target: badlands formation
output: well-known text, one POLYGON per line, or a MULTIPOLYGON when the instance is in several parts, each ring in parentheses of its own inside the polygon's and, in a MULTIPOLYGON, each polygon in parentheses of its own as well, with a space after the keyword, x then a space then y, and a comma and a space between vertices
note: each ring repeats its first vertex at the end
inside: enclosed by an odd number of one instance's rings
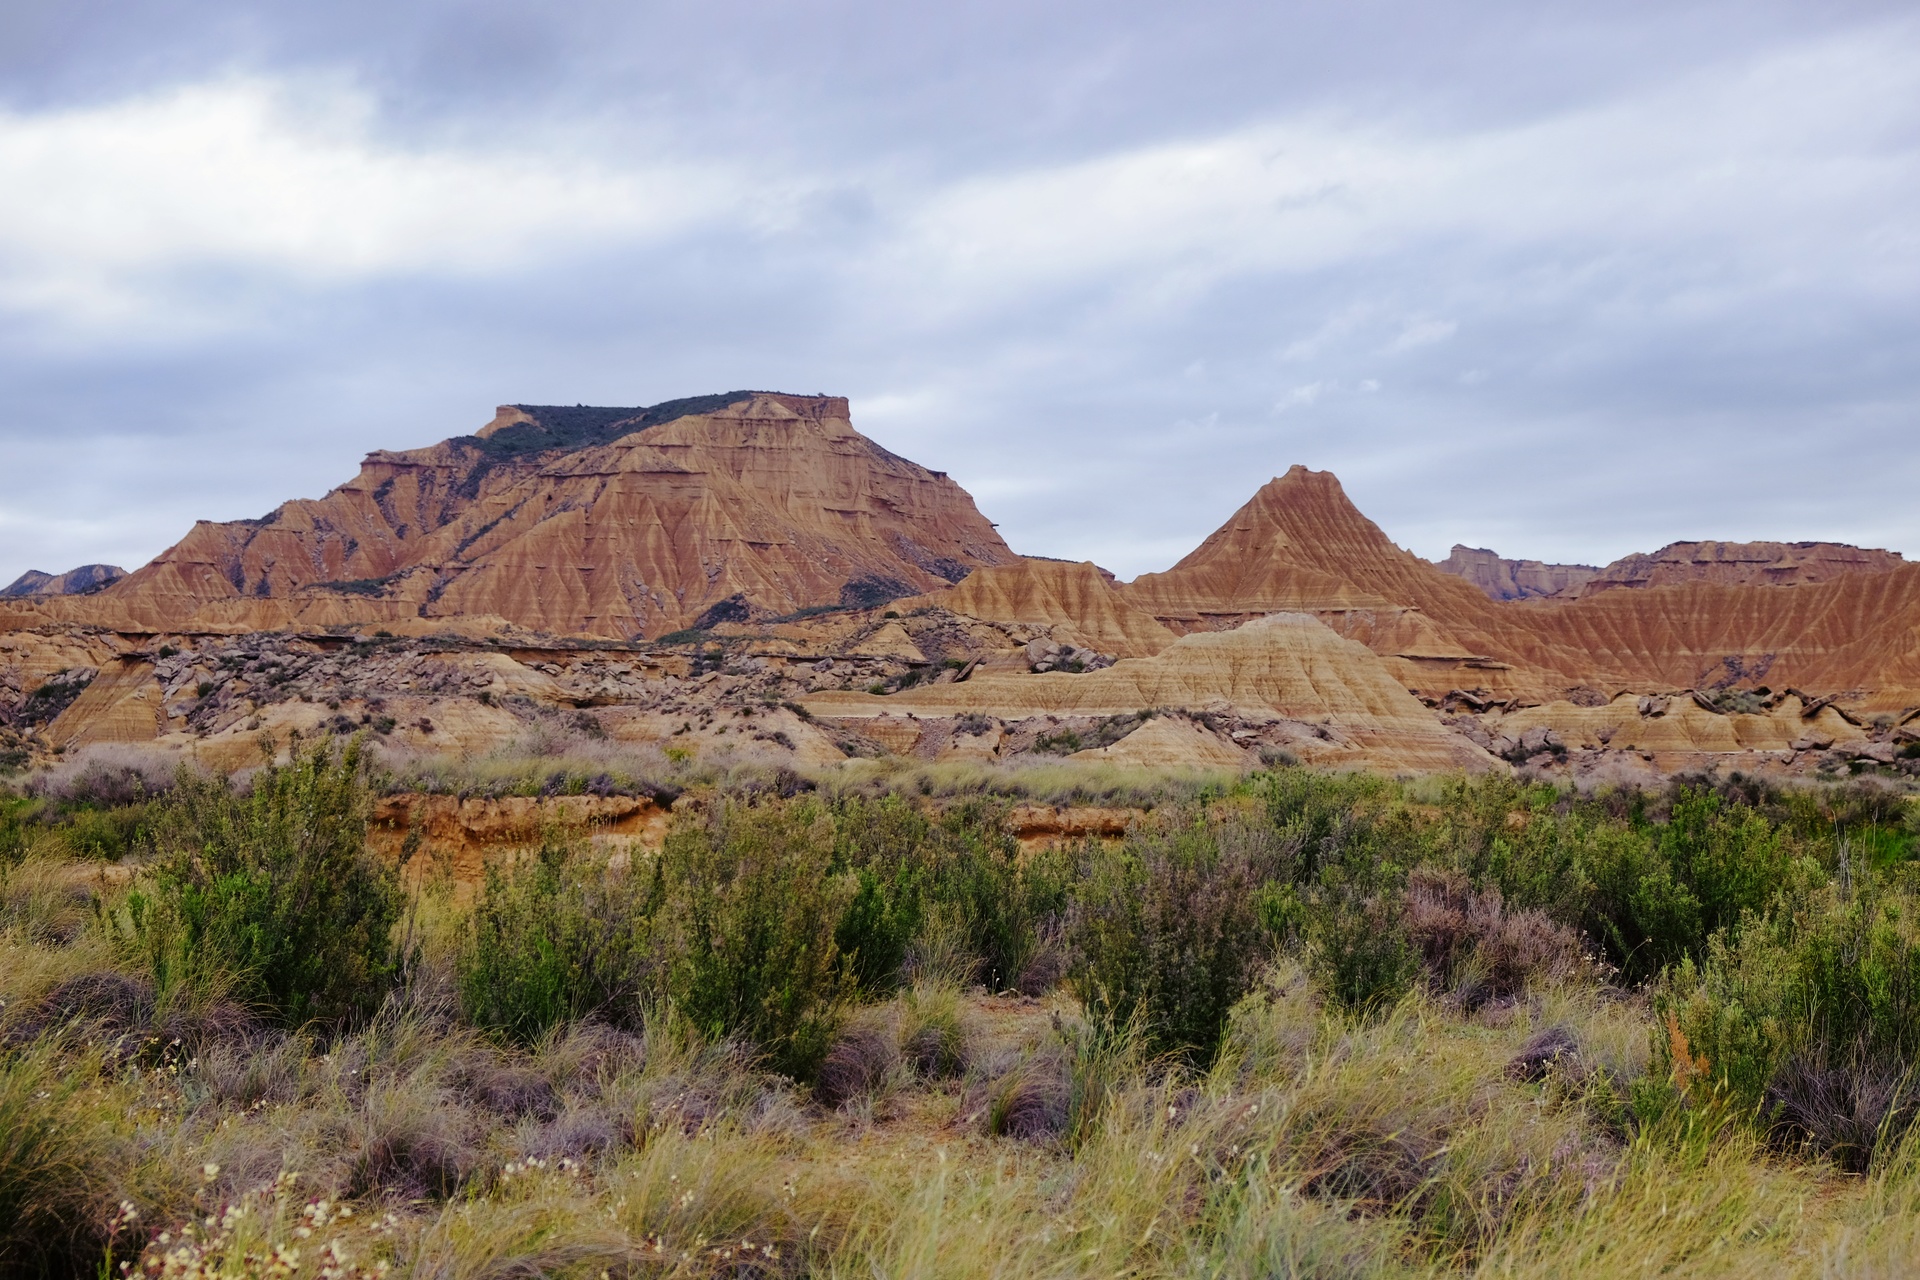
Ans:
POLYGON ((992 761, 1042 757, 1232 768, 1284 761, 1409 772, 1517 768, 1587 780, 1644 780, 1712 765, 1785 775, 1920 771, 1920 569, 1894 553, 1818 543, 1680 543, 1601 568, 1511 560, 1463 546, 1439 566, 1400 548, 1350 503, 1334 476, 1296 467, 1267 484, 1178 565, 1123 584, 1096 566, 1016 555, 953 480, 893 454, 854 430, 845 399, 742 392, 630 409, 504 406, 481 431, 426 448, 369 455, 355 479, 317 500, 289 502, 259 520, 205 523, 130 576, 66 589, 36 574, 33 593, 0 599, 0 757, 16 768, 101 743, 145 743, 220 767, 250 763, 260 736, 370 730, 402 750, 471 754, 565 730, 717 757, 823 765, 857 755, 992 761))

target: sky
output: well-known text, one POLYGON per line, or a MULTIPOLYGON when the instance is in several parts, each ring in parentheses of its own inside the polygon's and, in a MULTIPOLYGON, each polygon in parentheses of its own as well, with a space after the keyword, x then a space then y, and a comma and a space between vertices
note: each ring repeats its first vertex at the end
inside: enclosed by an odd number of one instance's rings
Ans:
POLYGON ((1365 0, 1249 3, 576 2, 3 0, 0 30, 0 578, 100 561, 137 567, 202 520, 249 517, 347 481, 369 449, 414 447, 478 429, 502 402, 637 405, 739 387, 848 395, 859 430, 964 484, 1016 551, 1097 561, 1124 577, 1168 567, 1290 464, 1336 471, 1357 505, 1405 547, 1438 559, 1457 541, 1518 557, 1597 563, 1685 538, 1840 540, 1920 554, 1920 21, 1911 3, 1365 0))

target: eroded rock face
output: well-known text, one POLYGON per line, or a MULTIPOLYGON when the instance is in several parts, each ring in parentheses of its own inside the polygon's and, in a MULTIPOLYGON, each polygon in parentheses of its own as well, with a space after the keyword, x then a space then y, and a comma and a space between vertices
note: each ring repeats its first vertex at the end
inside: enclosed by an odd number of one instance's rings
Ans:
MULTIPOLYGON (((1236 752, 1241 763, 1255 763, 1257 746, 1300 744, 1309 756, 1379 768, 1439 769, 1490 764, 1479 748, 1453 732, 1397 684, 1379 657, 1362 645, 1343 639, 1313 617, 1297 613, 1273 615, 1231 630, 1190 634, 1153 657, 1122 660, 1105 669, 1076 674, 988 670, 966 682, 909 688, 885 697, 855 692, 820 694, 804 702, 816 716, 847 719, 887 716, 952 717, 973 714, 1011 722, 1044 715, 1113 718, 1158 708, 1188 708, 1229 717, 1241 730, 1257 723, 1287 721, 1296 729, 1274 738, 1254 732, 1236 752)), ((1234 747, 1232 729, 1215 747, 1234 747)), ((1209 747, 1216 761, 1227 756, 1209 747)), ((1169 733, 1163 725, 1151 738, 1169 733)))
POLYGON ((1162 651, 1176 639, 1175 634, 1150 615, 1132 605, 1103 570, 1092 564, 1022 557, 1011 563, 978 570, 958 585, 926 596, 923 602, 985 620, 1040 624, 1053 628, 1053 639, 1121 657, 1147 656, 1162 651))
MULTIPOLYGON (((1899 712, 1920 703, 1920 567, 1881 552, 1859 559, 1837 552, 1824 564, 1854 564, 1858 569, 1783 590, 1763 574, 1748 581, 1691 580, 1674 590, 1585 590, 1582 597, 1544 608, 1530 601, 1499 601, 1401 548, 1355 509, 1332 474, 1296 467, 1265 486, 1197 549, 1166 573, 1144 575, 1121 589, 1128 601, 1179 632, 1231 626, 1267 611, 1305 611, 1380 655, 1403 685, 1434 706, 1459 690, 1510 702, 1546 705, 1573 687, 1607 691, 1784 687, 1843 692, 1861 713, 1899 712)), ((1741 575, 1778 559, 1711 561, 1741 575)))
POLYGON ((182 542, 90 602, 93 614, 162 628, 205 622, 260 629, 398 619, 490 616, 549 633, 625 637, 781 615, 820 605, 868 605, 949 585, 977 568, 1015 559, 966 493, 949 478, 891 453, 852 429, 845 399, 743 392, 731 403, 657 421, 654 411, 507 409, 480 436, 456 438, 425 449, 370 454, 357 478, 319 500, 289 502, 257 522, 201 523, 182 542))
POLYGON ((1443 571, 1460 577, 1478 587, 1494 600, 1510 600, 1534 598, 1573 598, 1601 571, 1596 566, 1548 563, 1537 560, 1504 559, 1492 550, 1455 544, 1448 558, 1435 566, 1443 571))
POLYGON ((261 738, 364 730, 410 750, 467 753, 563 731, 612 742, 822 764, 861 754, 980 760, 1036 755, 1229 767, 1281 760, 1389 769, 1680 770, 1729 756, 1798 771, 1875 768, 1919 773, 1920 564, 1836 544, 1678 544, 1576 586, 1584 566, 1533 565, 1458 547, 1447 571, 1401 548, 1354 507, 1333 475, 1297 467, 1270 482, 1179 565, 1122 585, 1094 565, 1015 557, 952 480, 889 453, 853 430, 844 399, 736 393, 642 410, 504 406, 478 435, 369 458, 360 477, 318 501, 288 503, 262 521, 204 524, 150 566, 98 594, 0 601, 0 756, 154 740, 208 763, 250 764, 261 738))
POLYGON ((1676 542, 1650 554, 1631 554, 1597 571, 1579 593, 1588 596, 1619 588, 1648 588, 1696 583, 1727 585, 1796 586, 1826 582, 1846 574, 1889 572, 1906 564, 1900 553, 1835 543, 1813 542, 1704 542, 1676 542))

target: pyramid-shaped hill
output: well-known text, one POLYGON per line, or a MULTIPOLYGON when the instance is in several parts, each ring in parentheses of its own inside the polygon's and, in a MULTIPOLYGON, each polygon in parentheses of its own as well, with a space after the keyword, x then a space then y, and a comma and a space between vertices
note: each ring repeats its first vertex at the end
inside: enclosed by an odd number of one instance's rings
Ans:
POLYGON ((1684 689, 1760 683, 1853 694, 1860 705, 1896 709, 1920 700, 1920 567, 1885 553, 1845 557, 1829 550, 1821 563, 1861 565, 1819 581, 1760 574, 1727 583, 1708 577, 1669 585, 1607 590, 1568 600, 1495 601, 1464 580, 1400 548, 1354 506, 1332 474, 1297 466, 1262 487, 1233 517, 1170 570, 1141 577, 1119 589, 1129 602, 1179 632, 1215 630, 1277 611, 1306 611, 1384 656, 1406 687, 1441 696, 1451 688, 1478 688, 1530 700, 1552 700, 1574 689, 1684 689))
POLYGON ((891 453, 853 429, 845 398, 741 392, 633 410, 504 406, 482 432, 421 449, 370 454, 357 477, 319 499, 288 502, 261 520, 198 524, 184 540, 86 604, 120 622, 174 629, 209 621, 225 629, 422 618, 490 617, 551 633, 614 637, 655 636, 690 626, 782 615, 819 605, 868 605, 949 585, 978 567, 1016 559, 964 490, 946 476, 891 453))
POLYGON ((1265 485, 1201 545, 1166 572, 1143 575, 1121 589, 1129 602, 1180 632, 1232 627, 1252 618, 1281 611, 1310 612, 1383 653, 1461 660, 1485 654, 1470 638, 1457 634, 1453 624, 1482 622, 1492 604, 1483 593, 1399 547, 1355 507, 1332 472, 1317 472, 1297 465, 1265 485))

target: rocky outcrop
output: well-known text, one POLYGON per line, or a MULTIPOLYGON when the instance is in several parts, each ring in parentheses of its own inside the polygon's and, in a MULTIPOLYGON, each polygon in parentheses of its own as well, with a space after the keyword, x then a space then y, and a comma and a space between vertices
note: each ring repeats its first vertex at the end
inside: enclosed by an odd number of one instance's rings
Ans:
POLYGON ((1728 584, 1700 580, 1660 589, 1585 591, 1580 599, 1499 601, 1397 546, 1353 507, 1333 475, 1297 467, 1269 483, 1194 552, 1166 573, 1145 575, 1121 589, 1128 600, 1178 631, 1231 626, 1267 607, 1304 610, 1380 654, 1401 684, 1436 705, 1454 690, 1511 701, 1548 704, 1576 688, 1603 690, 1791 686, 1846 693, 1862 712, 1897 711, 1920 703, 1920 565, 1896 562, 1878 572, 1848 572, 1783 591, 1768 580, 1728 584))
POLYGON ((1555 564, 1534 560, 1504 559, 1492 550, 1455 544, 1447 559, 1437 563, 1436 567, 1470 582, 1495 600, 1577 597, 1581 591, 1600 571, 1595 565, 1555 564))
POLYGON ((1364 646, 1341 638, 1313 617, 1297 614, 1276 614, 1230 630, 1189 634, 1154 657, 1123 660, 1106 669, 1081 674, 984 671, 965 682, 915 687, 890 695, 823 693, 804 700, 813 715, 843 718, 914 715, 922 717, 989 716, 1006 722, 1044 714, 1115 718, 1158 708, 1216 709, 1250 719, 1282 720, 1324 731, 1305 735, 1326 749, 1310 748, 1312 755, 1380 768, 1426 770, 1488 763, 1483 753, 1450 731, 1398 684, 1378 656, 1364 646))
POLYGON ((1835 543, 1813 542, 1703 542, 1675 542, 1653 553, 1629 555, 1596 572, 1580 593, 1589 596, 1619 588, 1650 588, 1698 583, 1724 585, 1798 586, 1826 582, 1848 574, 1889 572, 1906 564, 1900 553, 1835 543))
POLYGON ((889 452, 853 429, 844 398, 739 393, 724 405, 695 401, 696 412, 505 407, 484 431, 419 450, 369 455, 358 478, 318 500, 289 502, 258 521, 201 524, 156 560, 63 616, 174 629, 209 623, 255 629, 484 616, 549 633, 626 637, 782 615, 825 604, 866 606, 948 585, 979 567, 1013 561, 1012 553, 953 480, 889 452))
POLYGON ((22 598, 89 594, 102 589, 127 576, 126 571, 118 566, 103 564, 89 564, 55 575, 36 570, 29 570, 0 591, 0 598, 22 598))
POLYGON ((1053 639, 1121 657, 1151 656, 1174 642, 1175 634, 1151 615, 1133 606, 1104 571, 1093 564, 1023 557, 1009 564, 981 569, 956 586, 930 594, 908 605, 927 604, 985 620, 1049 625, 1053 639))

